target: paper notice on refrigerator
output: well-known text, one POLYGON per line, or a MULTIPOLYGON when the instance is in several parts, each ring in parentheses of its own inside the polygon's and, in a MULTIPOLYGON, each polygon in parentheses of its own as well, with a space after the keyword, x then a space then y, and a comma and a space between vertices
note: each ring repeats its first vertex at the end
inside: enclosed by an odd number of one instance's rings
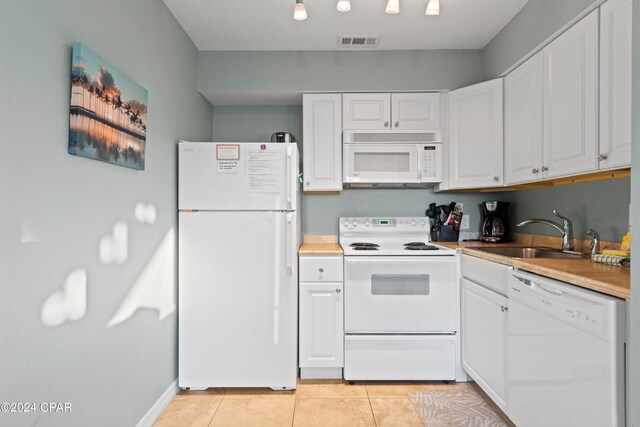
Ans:
POLYGON ((216 160, 240 160, 240 144, 216 144, 216 160))
POLYGON ((281 173, 281 153, 276 150, 271 150, 262 149, 258 150, 247 150, 247 188, 249 191, 272 192, 279 192, 281 184, 280 179, 281 173))
POLYGON ((239 162, 238 161, 230 160, 225 160, 221 161, 218 161, 217 164, 218 167, 217 172, 220 173, 233 174, 238 173, 239 166, 239 162))

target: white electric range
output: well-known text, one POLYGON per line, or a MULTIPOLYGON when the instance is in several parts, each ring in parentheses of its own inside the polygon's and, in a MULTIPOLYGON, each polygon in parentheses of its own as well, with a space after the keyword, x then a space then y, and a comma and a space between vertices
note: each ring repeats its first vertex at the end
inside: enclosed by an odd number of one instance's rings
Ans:
POLYGON ((457 281, 457 258, 454 250, 429 242, 429 219, 422 217, 359 217, 355 218, 339 218, 339 240, 344 252, 344 283, 345 359, 344 378, 350 380, 467 380, 459 363, 459 289, 457 281))

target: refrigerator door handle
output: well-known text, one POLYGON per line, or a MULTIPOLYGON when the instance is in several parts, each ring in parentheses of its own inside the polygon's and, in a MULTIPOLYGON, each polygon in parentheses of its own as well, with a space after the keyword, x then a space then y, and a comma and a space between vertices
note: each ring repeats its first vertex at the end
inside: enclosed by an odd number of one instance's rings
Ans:
POLYGON ((292 194, 294 190, 294 185, 296 185, 295 178, 296 177, 292 177, 292 147, 287 147, 286 171, 287 177, 286 175, 287 197, 287 207, 289 210, 293 210, 292 202, 293 196, 292 194))
POLYGON ((292 256, 293 248, 296 244, 295 240, 296 236, 294 230, 292 230, 292 222, 293 214, 294 213, 290 212, 286 214, 286 251, 286 270, 288 275, 291 275, 293 272, 293 265, 292 256))

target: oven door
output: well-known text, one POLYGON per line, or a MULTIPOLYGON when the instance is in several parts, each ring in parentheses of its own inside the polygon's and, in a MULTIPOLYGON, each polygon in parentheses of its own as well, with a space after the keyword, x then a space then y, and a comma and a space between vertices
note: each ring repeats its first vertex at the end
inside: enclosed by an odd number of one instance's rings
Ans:
POLYGON ((413 144, 343 144, 343 183, 420 183, 422 172, 419 163, 419 145, 413 144))
POLYGON ((345 332, 361 334, 394 333, 451 333, 456 330, 456 318, 458 311, 456 277, 456 261, 454 256, 446 257, 442 256, 434 257, 425 256, 407 257, 365 256, 361 257, 345 257, 345 299, 345 332))

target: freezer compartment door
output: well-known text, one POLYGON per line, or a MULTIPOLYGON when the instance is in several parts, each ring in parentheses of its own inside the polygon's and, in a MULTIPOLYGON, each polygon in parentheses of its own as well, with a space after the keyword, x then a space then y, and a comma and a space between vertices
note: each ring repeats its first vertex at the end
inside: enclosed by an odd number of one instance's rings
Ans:
POLYGON ((345 357, 344 378, 350 380, 455 380, 455 335, 346 335, 345 340, 345 357))
POLYGON ((179 220, 179 386, 199 388, 216 387, 279 387, 295 388, 297 373, 297 263, 294 256, 295 249, 286 246, 295 244, 296 215, 289 212, 180 212, 179 220))
POLYGON ((245 143, 203 143, 181 142, 178 145, 179 154, 178 183, 178 206, 180 210, 296 210, 299 184, 297 179, 299 167, 297 144, 245 143))

